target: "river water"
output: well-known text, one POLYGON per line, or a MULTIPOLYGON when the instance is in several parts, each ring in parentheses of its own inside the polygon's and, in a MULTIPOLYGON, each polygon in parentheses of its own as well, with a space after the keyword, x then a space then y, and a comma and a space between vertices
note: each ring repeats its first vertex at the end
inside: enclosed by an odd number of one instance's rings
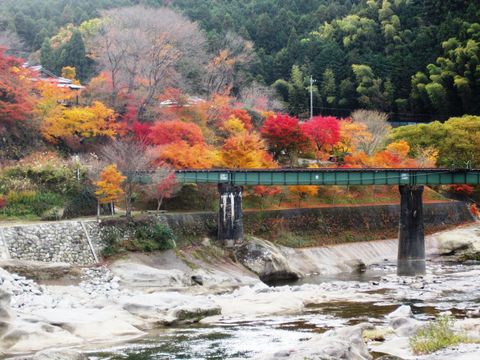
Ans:
MULTIPOLYGON (((87 353, 89 359, 133 360, 154 359, 241 359, 256 358, 266 350, 293 347, 300 341, 309 339, 313 333, 321 333, 331 329, 366 322, 382 325, 388 323, 386 316, 401 305, 410 305, 415 318, 421 320, 428 320, 443 312, 447 312, 458 318, 473 316, 480 306, 480 287, 476 285, 480 274, 480 263, 460 264, 448 262, 429 262, 427 276, 414 278, 398 278, 395 274, 395 264, 387 263, 371 266, 364 274, 341 274, 326 276, 314 276, 304 279, 299 283, 283 286, 302 287, 329 286, 330 291, 346 291, 379 295, 380 301, 370 302, 356 302, 354 296, 351 301, 319 303, 305 307, 301 313, 263 318, 232 318, 221 320, 209 325, 196 324, 167 328, 153 332, 147 337, 129 343, 102 349, 93 349, 87 353)), ((277 286, 270 291, 282 291, 277 286)), ((381 354, 373 354, 375 358, 381 354)))

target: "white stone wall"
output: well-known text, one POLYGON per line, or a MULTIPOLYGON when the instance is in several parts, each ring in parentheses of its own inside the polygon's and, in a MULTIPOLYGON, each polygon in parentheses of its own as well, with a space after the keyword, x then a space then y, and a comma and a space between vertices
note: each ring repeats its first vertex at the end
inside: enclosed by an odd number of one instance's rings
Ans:
POLYGON ((6 227, 2 228, 3 238, 6 243, 10 259, 16 259, 49 262, 63 262, 81 265, 88 265, 96 262, 83 227, 79 221, 68 221, 66 222, 56 222, 40 224, 6 227))

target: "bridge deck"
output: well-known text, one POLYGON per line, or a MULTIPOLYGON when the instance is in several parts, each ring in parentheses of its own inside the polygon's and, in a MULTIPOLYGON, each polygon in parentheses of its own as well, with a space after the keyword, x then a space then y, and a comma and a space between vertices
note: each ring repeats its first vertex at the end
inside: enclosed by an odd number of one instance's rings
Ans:
POLYGON ((435 168, 421 169, 361 168, 323 168, 319 169, 219 169, 197 170, 179 170, 175 172, 178 183, 231 183, 235 185, 420 185, 465 184, 476 185, 480 184, 480 169, 469 170, 465 169, 447 169, 435 168))

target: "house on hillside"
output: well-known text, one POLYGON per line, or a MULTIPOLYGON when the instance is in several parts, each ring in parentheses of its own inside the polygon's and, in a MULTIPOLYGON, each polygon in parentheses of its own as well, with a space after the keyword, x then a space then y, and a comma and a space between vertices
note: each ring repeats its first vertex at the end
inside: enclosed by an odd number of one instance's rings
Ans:
POLYGON ((57 76, 48 70, 44 68, 40 65, 34 66, 29 66, 28 64, 24 64, 25 68, 31 70, 34 75, 34 77, 30 79, 35 82, 38 81, 45 81, 50 83, 55 84, 59 87, 64 88, 69 88, 70 90, 77 91, 84 89, 85 87, 79 84, 75 84, 72 80, 65 78, 57 76))
POLYGON ((185 100, 184 102, 179 102, 178 100, 170 99, 165 100, 159 103, 160 107, 187 107, 200 104, 206 102, 206 100, 196 96, 188 96, 185 100))

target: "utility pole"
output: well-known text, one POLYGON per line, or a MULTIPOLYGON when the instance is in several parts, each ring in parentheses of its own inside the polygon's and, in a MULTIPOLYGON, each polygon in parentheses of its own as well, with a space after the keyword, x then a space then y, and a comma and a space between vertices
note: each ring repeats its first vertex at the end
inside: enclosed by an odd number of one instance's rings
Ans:
POLYGON ((313 85, 316 81, 315 79, 314 81, 312 74, 310 77, 310 119, 313 118, 313 85))

